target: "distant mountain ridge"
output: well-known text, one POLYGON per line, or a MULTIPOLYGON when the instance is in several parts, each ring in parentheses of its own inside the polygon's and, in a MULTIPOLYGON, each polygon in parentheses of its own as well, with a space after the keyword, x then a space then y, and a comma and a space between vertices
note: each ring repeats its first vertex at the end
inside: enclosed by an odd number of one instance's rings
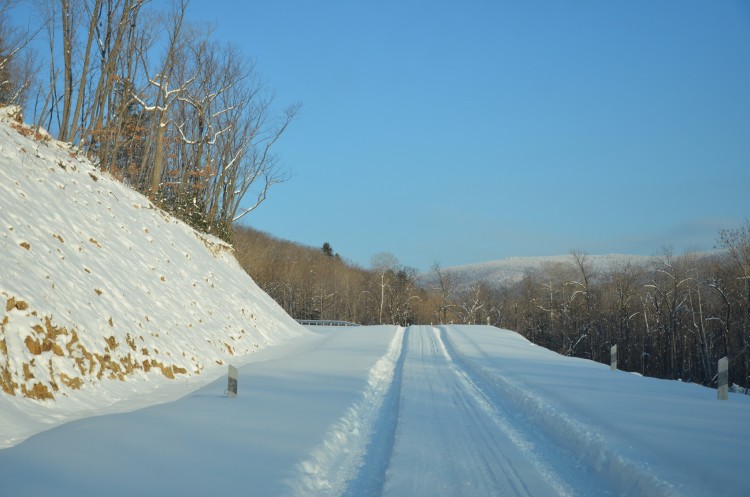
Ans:
MULTIPOLYGON (((573 264, 574 259, 570 253, 566 255, 544 256, 518 256, 478 263, 441 268, 443 272, 450 275, 459 291, 466 289, 482 281, 494 286, 499 286, 516 283, 522 279, 526 272, 542 270, 545 265, 556 264, 573 264)), ((657 260, 657 256, 648 256, 624 254, 616 254, 594 255, 586 254, 586 259, 595 271, 602 272, 617 266, 629 263, 645 265, 652 263, 657 260)), ((438 280, 433 270, 420 276, 420 282, 424 285, 434 285, 438 280)))

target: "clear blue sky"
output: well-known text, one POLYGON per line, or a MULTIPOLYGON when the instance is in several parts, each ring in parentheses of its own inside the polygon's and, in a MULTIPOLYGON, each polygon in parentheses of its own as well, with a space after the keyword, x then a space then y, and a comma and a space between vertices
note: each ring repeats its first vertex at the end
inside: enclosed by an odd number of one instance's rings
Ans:
POLYGON ((515 256, 564 254, 575 248, 591 253, 655 254, 669 244, 679 253, 687 249, 712 249, 719 229, 738 227, 750 216, 750 0, 475 1, 351 0, 336 1, 278 0, 266 1, 192 0, 190 17, 218 23, 217 37, 241 46, 255 61, 270 86, 276 89, 279 108, 301 100, 303 111, 275 149, 294 178, 272 189, 268 200, 246 219, 248 224, 279 237, 315 246, 328 242, 344 257, 367 268, 374 253, 392 252, 402 263, 425 271, 437 260, 445 267, 515 256))

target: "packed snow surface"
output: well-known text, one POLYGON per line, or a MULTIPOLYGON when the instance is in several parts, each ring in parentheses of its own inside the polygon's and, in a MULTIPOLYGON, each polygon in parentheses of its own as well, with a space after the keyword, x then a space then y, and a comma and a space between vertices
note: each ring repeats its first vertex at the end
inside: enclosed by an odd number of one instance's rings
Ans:
POLYGON ((81 419, 35 435, 22 443, 0 451, 0 495, 47 496, 217 495, 340 496, 748 496, 750 484, 745 472, 750 441, 750 397, 731 393, 728 401, 718 401, 715 390, 691 384, 647 378, 586 360, 564 357, 534 345, 514 332, 483 326, 374 327, 319 328, 302 338, 254 353, 240 370, 238 398, 230 399, 224 393, 228 380, 221 378, 174 401, 130 412, 81 419))

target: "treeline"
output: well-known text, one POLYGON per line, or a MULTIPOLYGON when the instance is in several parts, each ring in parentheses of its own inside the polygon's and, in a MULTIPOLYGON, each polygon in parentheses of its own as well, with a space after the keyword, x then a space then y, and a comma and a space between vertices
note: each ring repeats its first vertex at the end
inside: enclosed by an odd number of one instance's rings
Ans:
POLYGON ((149 0, 48 0, 33 3, 34 14, 39 23, 28 32, 13 26, 10 21, 14 0, 0 0, 0 105, 16 104, 30 111, 35 126, 45 128, 60 140, 70 142, 98 163, 99 167, 152 199, 155 203, 201 230, 229 239, 232 224, 265 200, 269 187, 286 179, 271 149, 297 113, 295 105, 275 117, 272 109, 273 95, 264 85, 252 61, 235 46, 214 40, 210 26, 187 22, 188 0, 171 1, 167 10, 157 10, 149 0), (35 53, 38 46, 47 46, 48 53, 35 53), (35 61, 44 59, 46 67, 35 61))
POLYGON ((495 323, 501 327, 516 330, 533 342, 563 354, 609 363, 611 345, 618 345, 618 365, 620 369, 637 372, 649 376, 715 385, 718 359, 725 356, 730 359, 731 381, 746 387, 750 370, 750 294, 748 288, 750 261, 750 244, 745 244, 739 258, 734 250, 714 255, 675 255, 667 251, 648 265, 624 263, 600 272, 594 271, 585 254, 573 253, 570 263, 549 265, 538 271, 527 273, 521 281, 496 293, 496 299, 488 304, 496 313, 495 323))
POLYGON ((376 266, 372 269, 365 269, 345 261, 326 243, 319 249, 279 239, 248 227, 238 227, 233 236, 236 256, 240 264, 263 290, 273 298, 293 317, 299 319, 340 320, 363 324, 395 323, 405 325, 415 322, 418 313, 416 305, 424 291, 416 287, 416 271, 399 265, 397 259, 392 254, 380 254, 372 259, 376 266))
POLYGON ((235 234, 237 259, 261 287, 297 319, 334 319, 366 324, 459 323, 492 325, 517 331, 534 343, 566 355, 609 363, 611 346, 617 343, 619 368, 655 377, 680 380, 716 386, 717 360, 725 356, 730 360, 730 381, 747 388, 750 379, 750 223, 738 229, 719 232, 717 253, 676 255, 667 250, 647 264, 624 262, 597 271, 586 253, 574 252, 567 263, 552 263, 527 272, 519 282, 498 286, 482 281, 458 291, 458 275, 434 265, 430 284, 421 284, 415 269, 404 267, 391 254, 377 254, 368 270, 343 261, 327 244, 318 249, 280 240, 245 227, 235 234))

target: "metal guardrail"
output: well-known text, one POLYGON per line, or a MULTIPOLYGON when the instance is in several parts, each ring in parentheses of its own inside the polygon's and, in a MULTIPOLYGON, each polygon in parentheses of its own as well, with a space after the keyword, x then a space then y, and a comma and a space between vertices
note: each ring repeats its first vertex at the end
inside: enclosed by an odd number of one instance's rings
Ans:
POLYGON ((360 326, 359 324, 345 321, 335 320, 299 320, 298 318, 297 322, 304 326, 342 326, 340 327, 349 326, 360 326))

